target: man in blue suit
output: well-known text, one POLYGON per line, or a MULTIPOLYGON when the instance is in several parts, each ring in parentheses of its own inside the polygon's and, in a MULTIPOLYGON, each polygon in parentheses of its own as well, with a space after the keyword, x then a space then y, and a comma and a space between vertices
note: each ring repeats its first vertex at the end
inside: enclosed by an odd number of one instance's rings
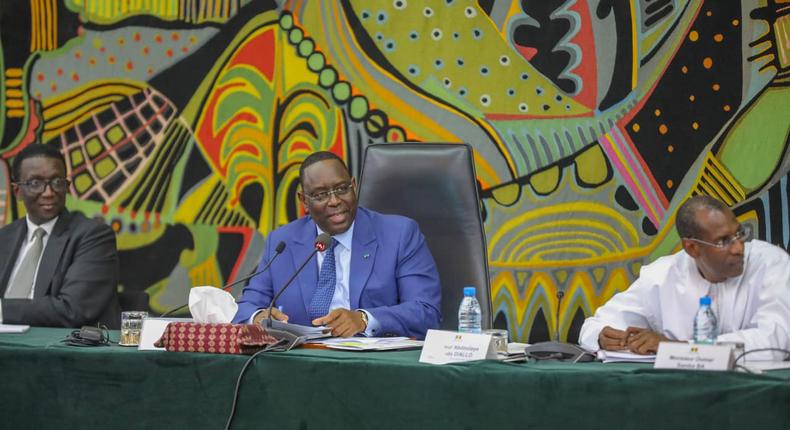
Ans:
POLYGON ((318 152, 309 156, 300 167, 301 190, 297 194, 309 214, 270 233, 259 270, 274 256, 276 247, 281 241, 287 244, 283 254, 275 259, 268 271, 254 278, 244 290, 234 322, 259 322, 268 316, 267 309, 273 296, 297 270, 313 250, 316 237, 323 232, 333 236, 333 248, 317 254, 277 301, 272 318, 302 325, 326 326, 334 336, 348 337, 361 333, 370 336, 398 335, 423 339, 429 328, 438 328, 441 319, 440 310, 441 291, 436 265, 416 222, 406 217, 383 214, 357 207, 356 184, 342 160, 331 152, 318 152))

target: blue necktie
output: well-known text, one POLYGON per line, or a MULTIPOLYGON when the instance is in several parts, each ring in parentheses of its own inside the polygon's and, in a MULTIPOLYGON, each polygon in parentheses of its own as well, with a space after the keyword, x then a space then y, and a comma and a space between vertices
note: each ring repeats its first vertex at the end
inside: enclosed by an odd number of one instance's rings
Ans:
POLYGON ((330 247, 326 250, 319 274, 317 287, 311 300, 309 311, 309 315, 311 320, 324 316, 329 312, 329 309, 334 293, 336 281, 336 269, 334 249, 338 242, 333 238, 330 247))

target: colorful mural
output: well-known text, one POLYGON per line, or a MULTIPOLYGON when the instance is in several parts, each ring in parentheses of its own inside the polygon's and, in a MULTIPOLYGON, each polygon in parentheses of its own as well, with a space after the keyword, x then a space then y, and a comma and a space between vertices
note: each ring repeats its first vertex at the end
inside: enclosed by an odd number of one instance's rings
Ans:
POLYGON ((790 244, 788 191, 790 107, 790 1, 615 0, 377 0, 7 0, 0 3, 0 226, 24 215, 24 208, 11 194, 10 160, 25 145, 43 143, 59 146, 66 155, 71 186, 67 207, 107 221, 117 233, 122 262, 121 293, 131 297, 147 293, 154 313, 182 304, 191 285, 222 285, 253 271, 268 232, 304 213, 296 197, 298 164, 314 150, 331 150, 342 156, 356 173, 366 145, 387 142, 468 142, 473 146, 489 252, 495 324, 509 328, 515 340, 575 339, 582 318, 633 281, 642 265, 679 248, 673 214, 685 197, 701 193, 716 196, 734 207, 742 222, 752 224, 761 238, 786 247, 790 244))

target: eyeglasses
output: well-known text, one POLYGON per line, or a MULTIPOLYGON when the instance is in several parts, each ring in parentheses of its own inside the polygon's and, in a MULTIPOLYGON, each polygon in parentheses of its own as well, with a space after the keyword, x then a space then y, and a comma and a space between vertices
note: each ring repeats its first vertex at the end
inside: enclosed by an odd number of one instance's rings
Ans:
POLYGON ((24 188, 28 193, 39 194, 44 192, 48 185, 53 191, 60 193, 65 192, 71 183, 69 179, 63 178, 55 178, 51 179, 33 179, 26 181, 14 182, 18 185, 24 188))
POLYGON ((685 239, 720 249, 724 249, 728 248, 732 245, 737 241, 743 242, 747 241, 751 239, 752 230, 751 226, 747 225, 748 226, 741 226, 735 234, 729 237, 720 240, 716 242, 709 242, 702 240, 694 238, 685 238, 685 239))
POLYGON ((306 198, 315 203, 322 203, 328 201, 332 195, 338 196, 342 196, 348 194, 352 190, 353 186, 350 182, 336 187, 330 190, 316 193, 312 194, 304 194, 306 198))

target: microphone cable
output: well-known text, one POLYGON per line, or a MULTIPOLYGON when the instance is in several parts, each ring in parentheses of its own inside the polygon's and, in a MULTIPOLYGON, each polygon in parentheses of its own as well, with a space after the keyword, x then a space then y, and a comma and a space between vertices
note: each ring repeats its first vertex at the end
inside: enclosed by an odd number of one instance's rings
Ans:
MULTIPOLYGON (((286 289, 301 272, 317 252, 322 251, 331 245, 331 236, 326 233, 323 233, 316 238, 313 251, 309 254, 307 259, 304 262, 273 297, 268 308, 267 324, 266 325, 267 329, 271 327, 272 313, 272 309, 276 300, 281 296, 286 289)), ((276 342, 265 347, 261 350, 255 353, 246 361, 241 370, 237 379, 231 408, 225 428, 225 430, 229 430, 233 420, 237 406, 241 383, 244 375, 250 365, 257 356, 263 353, 274 349, 289 342, 288 338, 282 338, 276 342)))
POLYGON ((781 361, 787 361, 790 357, 790 350, 779 348, 757 348, 759 349, 754 349, 743 352, 736 357, 733 362, 736 369, 740 369, 748 373, 754 373, 744 365, 740 364, 737 364, 739 360, 749 354, 759 352, 769 352, 767 351, 781 352, 785 353, 785 358, 781 361))
POLYGON ((67 344, 65 345, 82 347, 105 346, 109 346, 110 341, 107 327, 103 325, 99 326, 84 326, 80 329, 73 330, 66 338, 61 341, 67 344))
POLYGON ((275 343, 268 345, 248 358, 245 362, 237 378, 230 412, 225 426, 225 430, 230 430, 237 406, 241 383, 244 375, 248 368, 257 356, 261 354, 269 351, 279 346, 284 343, 287 343, 287 339, 281 339, 275 343))

